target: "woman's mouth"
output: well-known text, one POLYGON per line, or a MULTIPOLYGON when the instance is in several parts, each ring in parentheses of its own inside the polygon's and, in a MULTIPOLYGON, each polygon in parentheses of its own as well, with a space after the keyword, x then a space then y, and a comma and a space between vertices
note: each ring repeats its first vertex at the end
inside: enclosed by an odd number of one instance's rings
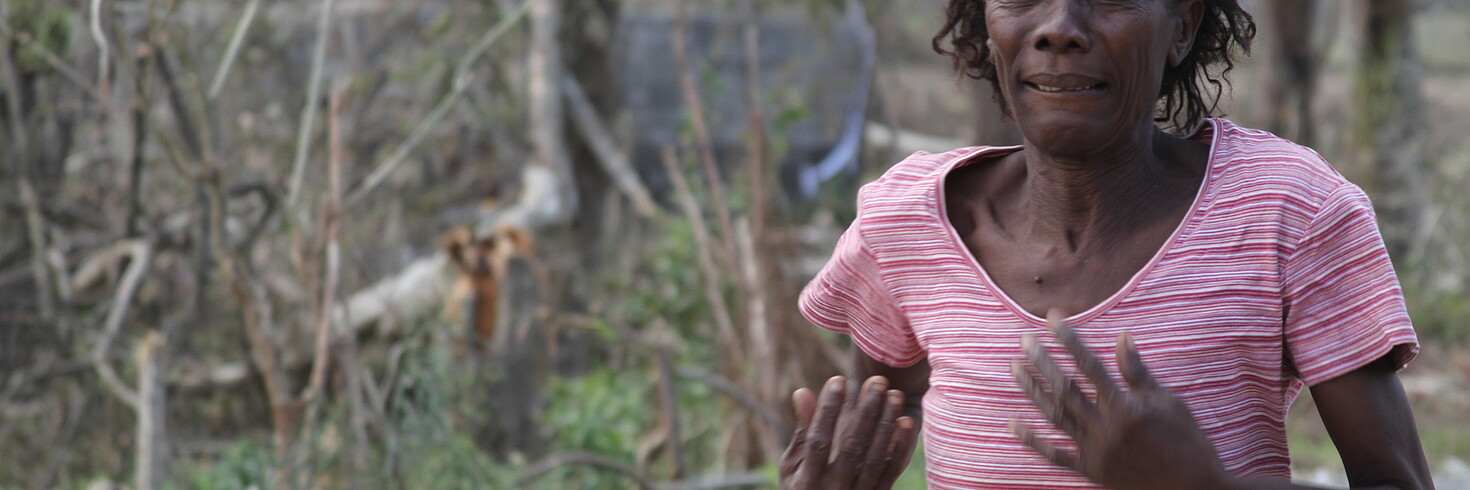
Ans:
POLYGON ((1065 93, 1082 92, 1096 90, 1100 90, 1106 87, 1106 83, 1100 83, 1088 85, 1074 86, 1057 86, 1038 84, 1039 83, 1026 82, 1026 86, 1045 93, 1065 93))

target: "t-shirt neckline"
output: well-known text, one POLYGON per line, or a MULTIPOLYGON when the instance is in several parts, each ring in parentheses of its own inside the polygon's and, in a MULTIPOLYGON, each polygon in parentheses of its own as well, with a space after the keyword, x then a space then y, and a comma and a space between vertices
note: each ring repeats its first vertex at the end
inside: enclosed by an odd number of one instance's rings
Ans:
MULTIPOLYGON (((1075 325, 1088 321, 1110 310, 1134 291, 1162 259, 1172 251, 1178 239, 1200 215, 1210 185, 1215 176, 1222 135, 1226 128, 1223 120, 1211 118, 1201 122, 1187 138, 1198 140, 1207 127, 1211 130, 1209 155, 1204 176, 1190 206, 1190 210, 1175 228, 1169 237, 1153 255, 1147 263, 1132 275, 1127 283, 1102 301, 1082 312, 1069 315, 1066 319, 1068 323, 1075 325)), ((948 217, 945 183, 950 173, 964 163, 981 156, 988 158, 1009 154, 1024 149, 1023 145, 1000 147, 977 147, 946 163, 935 182, 938 198, 935 202, 941 226, 946 230, 950 246, 955 247, 978 276, 985 287, 1014 315, 1029 324, 1045 328, 1046 320, 1024 309, 998 286, 964 243, 948 217)))

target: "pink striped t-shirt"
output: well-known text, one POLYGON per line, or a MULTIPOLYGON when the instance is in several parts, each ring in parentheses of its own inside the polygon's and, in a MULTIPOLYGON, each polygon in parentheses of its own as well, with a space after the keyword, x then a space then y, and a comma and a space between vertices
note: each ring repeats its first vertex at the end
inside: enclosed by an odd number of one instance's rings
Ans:
MULTIPOLYGON (((1290 462, 1284 425, 1287 411, 1301 387, 1332 379, 1388 354, 1400 369, 1417 354, 1418 344, 1368 198, 1313 151, 1261 131, 1242 128, 1222 119, 1211 119, 1191 137, 1211 145, 1208 170, 1189 213, 1154 257, 1119 292, 1068 321, 1118 379, 1113 347, 1119 331, 1129 330, 1153 375, 1186 403, 1231 473, 1238 476, 1290 478, 1290 462)), ((1006 425, 1017 417, 1066 449, 1075 447, 1025 397, 1010 372, 1010 363, 1021 356, 1019 338, 1032 333, 1073 373, 1077 372, 1042 319, 1024 310, 999 290, 966 248, 946 217, 943 179, 953 169, 968 162, 1017 151, 1017 147, 973 147, 937 154, 917 153, 859 191, 857 219, 839 240, 832 259, 800 295, 800 310, 813 324, 848 335, 872 358, 900 368, 926 358, 932 367, 931 386, 923 400, 923 437, 930 488, 1024 488, 1095 487, 1076 473, 1050 464, 1016 440, 1006 425)))

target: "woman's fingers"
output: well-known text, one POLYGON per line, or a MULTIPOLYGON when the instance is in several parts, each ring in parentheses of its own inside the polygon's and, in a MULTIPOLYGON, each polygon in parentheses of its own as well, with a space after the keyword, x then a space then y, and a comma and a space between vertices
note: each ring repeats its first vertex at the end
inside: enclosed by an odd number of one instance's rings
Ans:
POLYGON ((845 414, 846 421, 834 442, 836 451, 830 473, 833 484, 838 488, 850 488, 860 471, 863 459, 874 439, 874 429, 884 408, 885 393, 888 385, 886 378, 879 376, 872 376, 865 381, 856 397, 857 402, 849 407, 850 413, 845 414))
POLYGON ((1089 400, 1070 376, 1066 375, 1047 351, 1030 335, 1022 338, 1022 347, 1030 364, 1030 369, 1013 366, 1013 370, 1024 390, 1054 425, 1075 439, 1085 437, 1091 430, 1091 425, 1098 415, 1098 408, 1089 400), (1043 389, 1036 380, 1037 375, 1049 385, 1050 390, 1043 389))
POLYGON ((808 388, 803 387, 795 391, 792 398, 798 421, 798 429, 804 429, 810 424, 816 409, 816 395, 808 388))
POLYGON ((1146 367, 1137 348, 1128 332, 1124 331, 1119 334, 1116 350, 1116 354, 1122 376, 1132 389, 1152 389, 1159 386, 1146 367))
POLYGON ((1083 437, 1084 431, 1074 410, 1069 408, 1059 400, 1055 392, 1044 387, 1040 376, 1022 360, 1018 360, 1013 363, 1012 371, 1023 391, 1051 424, 1074 438, 1083 437))
POLYGON ((798 423, 792 434, 792 438, 782 457, 780 464, 780 471, 783 479, 795 477, 799 469, 805 453, 805 447, 806 435, 816 408, 816 397, 809 388, 801 388, 792 393, 792 401, 798 423))
POLYGON ((903 403, 903 393, 898 390, 888 390, 883 396, 882 412, 873 428, 873 438, 867 446, 862 464, 852 488, 862 489, 873 488, 882 478, 892 451, 893 436, 897 428, 897 420, 901 414, 903 403))
POLYGON ((1074 329, 1065 320, 1065 314, 1059 309, 1052 309, 1048 312, 1047 319, 1052 330, 1056 333, 1084 376, 1096 387, 1098 403, 1106 405, 1117 395, 1119 388, 1113 381, 1104 365, 1079 337, 1074 329))
POLYGON ((855 402, 847 402, 847 383, 841 375, 828 380, 817 397, 808 389, 797 389, 792 398, 797 417, 797 427, 780 463, 782 488, 889 488, 905 468, 915 445, 917 428, 914 419, 901 416, 905 400, 902 391, 888 389, 887 379, 876 375, 865 381, 859 392, 853 395, 855 402))
POLYGON ((910 417, 904 416, 897 419, 895 431, 888 452, 881 477, 876 488, 883 489, 891 488, 908 465, 917 444, 918 434, 917 422, 910 417))
POLYGON ((811 424, 808 426, 805 437, 805 449, 802 459, 800 481, 815 483, 818 476, 826 474, 835 435, 836 422, 840 415, 845 397, 846 382, 843 376, 834 376, 826 382, 819 396, 811 424))
POLYGON ((1038 376, 1031 372, 1025 361, 1019 359, 1012 362, 1012 373, 1023 391, 1032 401, 1043 414, 1049 414, 1059 409, 1056 401, 1049 391, 1042 387, 1038 376))
POLYGON ((1017 420, 1013 419, 1010 422, 1010 429, 1021 441, 1053 464, 1082 473, 1081 466, 1077 456, 1058 448, 1048 441, 1042 439, 1029 427, 1017 420))

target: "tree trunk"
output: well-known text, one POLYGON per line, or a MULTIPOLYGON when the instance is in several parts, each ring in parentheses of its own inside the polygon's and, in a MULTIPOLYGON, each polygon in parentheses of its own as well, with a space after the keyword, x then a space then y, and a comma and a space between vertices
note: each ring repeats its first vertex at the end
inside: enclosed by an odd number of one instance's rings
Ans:
POLYGON ((1267 129, 1304 145, 1313 145, 1314 131, 1311 123, 1312 97, 1316 90, 1320 58, 1313 46, 1314 21, 1317 2, 1310 0, 1283 0, 1269 2, 1269 10, 1264 25, 1269 31, 1269 42, 1263 55, 1265 63, 1260 72, 1263 87, 1262 96, 1257 99, 1258 113, 1262 114, 1267 129))
POLYGON ((503 460, 508 458, 512 452, 519 451, 534 459, 545 455, 546 443, 541 436, 542 418, 541 413, 546 402, 545 390, 550 372, 550 338, 544 324, 535 318, 536 307, 540 302, 536 278, 530 262, 522 257, 514 257, 506 262, 505 282, 500 290, 500 303, 506 306, 498 311, 498 327, 486 358, 490 363, 489 371, 500 373, 499 380, 484 386, 490 418, 490 425, 484 428, 480 436, 492 455, 503 460))
POLYGON ((1371 177, 1364 182, 1375 198, 1380 225, 1391 256, 1402 258, 1418 230, 1427 205, 1427 170, 1424 158, 1424 132, 1426 128, 1419 62, 1412 29, 1413 0, 1366 0, 1362 2, 1364 12, 1362 57, 1357 74, 1357 89, 1356 141, 1372 147, 1360 148, 1360 153, 1370 158, 1371 177))
POLYGON ((558 37, 562 17, 560 0, 537 0, 530 6, 531 42, 530 53, 528 61, 530 110, 529 119, 535 150, 535 164, 545 166, 553 172, 562 188, 556 198, 558 202, 553 212, 556 218, 551 221, 564 221, 576 212, 578 198, 566 144, 560 83, 563 75, 560 44, 558 37))

